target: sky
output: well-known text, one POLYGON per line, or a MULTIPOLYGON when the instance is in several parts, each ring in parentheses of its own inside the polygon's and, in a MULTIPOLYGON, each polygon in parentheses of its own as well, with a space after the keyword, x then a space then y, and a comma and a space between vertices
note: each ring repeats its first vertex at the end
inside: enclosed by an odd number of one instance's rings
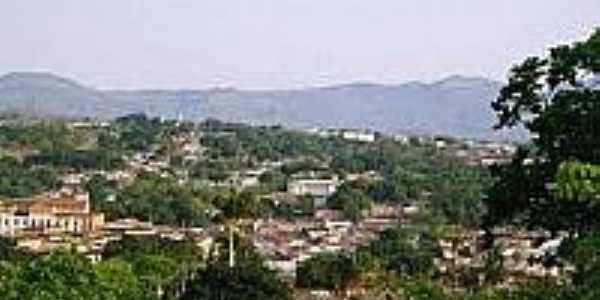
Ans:
POLYGON ((600 21, 600 0, 268 0, 0 0, 0 74, 15 71, 37 71, 52 72, 100 88, 136 89, 141 88, 186 88, 233 87, 251 89, 273 89, 296 88, 354 82, 397 83, 414 80, 431 81, 453 74, 480 76, 503 81, 511 65, 530 55, 542 54, 549 46, 584 39, 600 21))

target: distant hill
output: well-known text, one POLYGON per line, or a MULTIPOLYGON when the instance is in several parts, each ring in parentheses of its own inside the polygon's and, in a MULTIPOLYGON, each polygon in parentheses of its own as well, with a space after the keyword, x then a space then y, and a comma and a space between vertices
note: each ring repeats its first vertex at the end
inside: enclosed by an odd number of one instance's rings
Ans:
POLYGON ((40 115, 83 116, 106 118, 131 113, 142 112, 155 116, 176 117, 181 113, 185 119, 199 120, 209 117, 254 124, 279 124, 294 128, 318 126, 331 127, 367 128, 389 132, 404 132, 442 134, 492 139, 508 138, 490 130, 495 118, 489 104, 495 97, 502 83, 476 77, 453 76, 430 84, 417 82, 395 85, 363 84, 349 84, 320 88, 268 91, 248 91, 232 89, 197 90, 142 90, 132 91, 98 90, 49 73, 10 73, 0 78, 0 111, 26 112, 40 115))
POLYGON ((102 92, 84 86, 74 81, 48 73, 10 73, 0 78, 0 110, 22 112, 39 115, 91 116, 111 116, 120 114, 125 110, 135 109, 135 107, 121 102, 117 107, 113 106, 114 99, 102 92))

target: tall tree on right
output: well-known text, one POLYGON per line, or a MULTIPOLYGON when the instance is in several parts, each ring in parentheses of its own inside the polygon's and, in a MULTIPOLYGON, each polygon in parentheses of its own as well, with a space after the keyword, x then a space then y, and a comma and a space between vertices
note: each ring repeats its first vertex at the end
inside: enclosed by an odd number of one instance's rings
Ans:
POLYGON ((533 227, 541 227, 553 230, 568 230, 574 232, 588 229, 597 225, 600 219, 595 217, 600 213, 600 202, 588 201, 567 201, 557 193, 553 192, 559 167, 563 163, 571 161, 593 164, 600 164, 600 28, 586 40, 569 45, 562 45, 551 48, 547 57, 530 57, 512 68, 507 85, 502 89, 498 98, 492 103, 492 107, 497 114, 498 123, 494 126, 499 129, 506 128, 523 127, 530 133, 531 139, 530 147, 521 149, 511 164, 493 169, 496 180, 487 197, 488 213, 487 224, 491 226, 507 223, 517 223, 533 227))
POLYGON ((600 276, 600 226, 600 177, 597 172, 600 161, 600 29, 597 29, 588 39, 568 45, 560 45, 549 49, 549 53, 543 57, 530 57, 511 69, 508 82, 492 105, 498 117, 497 129, 523 127, 530 133, 531 141, 528 146, 520 149, 511 164, 492 168, 495 181, 486 198, 487 210, 485 225, 491 227, 509 224, 527 227, 569 232, 571 237, 562 247, 562 256, 576 264, 575 288, 576 299, 599 299, 600 289, 597 288, 600 276))

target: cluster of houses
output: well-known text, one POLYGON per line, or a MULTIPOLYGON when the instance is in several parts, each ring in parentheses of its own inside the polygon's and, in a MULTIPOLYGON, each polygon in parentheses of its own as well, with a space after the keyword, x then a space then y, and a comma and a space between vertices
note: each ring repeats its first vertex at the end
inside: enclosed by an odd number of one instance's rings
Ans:
POLYGON ((257 223, 252 234, 253 241, 258 250, 264 254, 269 266, 287 276, 294 277, 299 263, 319 253, 328 252, 351 251, 376 239, 379 233, 385 230, 399 225, 403 211, 402 206, 376 206, 371 211, 368 217, 357 223, 352 222, 344 218, 340 211, 324 209, 316 210, 313 217, 292 220, 264 220, 257 223))
MULTIPOLYGON (((66 189, 52 193, 45 193, 25 199, 0 200, 0 235, 16 237, 20 247, 39 252, 46 252, 61 248, 73 248, 94 261, 100 260, 104 246, 111 241, 118 240, 125 236, 158 236, 174 240, 191 239, 208 255, 218 230, 211 228, 178 228, 153 224, 132 219, 124 219, 105 222, 103 214, 91 211, 88 194, 66 189)), ((350 251, 375 239, 380 232, 408 222, 411 216, 419 212, 419 208, 411 206, 375 205, 364 220, 354 223, 344 218, 340 211, 325 209, 317 209, 312 217, 291 220, 277 219, 255 220, 248 234, 259 251, 265 255, 269 266, 290 277, 294 277, 298 264, 319 253, 327 252, 350 251)), ((553 236, 546 232, 503 229, 494 232, 494 248, 508 275, 505 284, 516 284, 533 277, 553 277, 566 281, 575 269, 571 265, 547 267, 544 263, 543 258, 556 252, 565 235, 553 236)), ((440 274, 451 273, 466 267, 474 268, 484 266, 491 252, 479 249, 484 232, 461 230, 438 240, 442 254, 435 261, 440 274)), ((321 185, 313 187, 309 184, 309 191, 317 193, 328 192, 321 185)))
MULTIPOLYGON (((158 236, 173 240, 192 239, 206 255, 211 251, 215 238, 221 231, 215 228, 179 228, 153 224, 132 219, 124 219, 107 222, 102 214, 93 212, 90 207, 89 195, 75 190, 65 189, 57 192, 45 193, 25 199, 0 200, 0 235, 18 238, 18 247, 38 252, 48 252, 61 248, 72 248, 94 261, 101 261, 103 248, 110 242, 121 239, 125 236, 158 236)), ((383 230, 410 223, 411 216, 419 213, 419 207, 398 205, 375 205, 361 222, 352 222, 346 219, 340 211, 320 208, 315 211, 313 216, 290 220, 280 219, 266 219, 252 220, 245 233, 267 260, 268 265, 285 276, 293 278, 299 263, 319 253, 330 252, 351 251, 374 240, 383 230)), ((494 248, 507 275, 501 284, 508 286, 522 282, 534 277, 551 277, 566 281, 575 269, 571 265, 547 267, 544 263, 543 258, 556 252, 564 235, 552 236, 545 232, 521 231, 504 229, 494 232, 494 248)), ((437 240, 442 254, 434 261, 440 274, 451 275, 461 268, 477 268, 485 265, 490 253, 479 248, 484 233, 462 229, 437 240)), ((299 180, 291 184, 291 193, 300 194, 306 193, 325 197, 334 192, 339 182, 336 178, 323 181, 299 180)))
MULTIPOLYGON (((486 265, 495 264, 501 267, 503 274, 502 281, 495 283, 500 287, 506 288, 526 282, 532 278, 554 278, 561 282, 569 281, 575 270, 574 265, 564 262, 560 264, 546 265, 546 259, 556 254, 562 241, 566 236, 566 232, 554 236, 545 231, 526 231, 508 227, 496 229, 490 233, 463 229, 437 241, 441 250, 441 256, 435 259, 435 263, 439 272, 446 275, 450 278, 456 277, 457 271, 466 268, 482 270, 486 265), (486 248, 482 248, 482 241, 493 237, 493 243, 486 248), (484 238, 485 234, 492 235, 484 238)), ((484 275, 480 273, 480 281, 484 280, 484 275)), ((452 282, 447 285, 452 287, 452 282)))
POLYGON ((102 213, 93 212, 90 207, 89 194, 66 189, 57 192, 40 194, 26 199, 0 200, 0 236, 12 237, 16 239, 18 247, 29 251, 45 253, 60 249, 72 249, 84 255, 94 262, 101 260, 104 247, 110 242, 119 240, 126 236, 158 236, 176 241, 191 237, 206 255, 212 244, 212 235, 202 228, 177 228, 159 225, 154 225, 150 222, 144 222, 133 219, 121 219, 107 222, 102 213))
MULTIPOLYGON (((125 184, 133 181, 139 172, 153 172, 169 176, 173 171, 169 161, 154 151, 135 154, 128 158, 126 169, 109 172, 97 171, 87 173, 67 174, 61 179, 65 186, 61 191, 44 193, 25 199, 0 199, 0 236, 9 236, 17 238, 18 246, 29 250, 45 252, 63 247, 72 247, 94 261, 100 260, 103 248, 111 241, 118 240, 125 236, 156 236, 176 240, 190 238, 208 254, 217 235, 221 231, 214 228, 179 228, 157 225, 132 219, 105 221, 103 214, 92 211, 88 194, 81 191, 81 187, 91 176, 98 175, 110 180, 125 184)), ((327 252, 350 251, 377 238, 382 231, 410 222, 411 216, 420 213, 421 208, 413 205, 374 205, 360 222, 346 220, 340 211, 325 209, 326 199, 333 195, 344 181, 365 178, 371 180, 380 180, 381 176, 375 172, 367 172, 363 174, 348 174, 343 178, 330 174, 313 174, 297 174, 288 179, 286 192, 269 196, 279 201, 288 201, 309 196, 315 209, 313 215, 296 218, 292 220, 271 218, 255 220, 246 233, 260 252, 266 257, 269 266, 287 276, 294 277, 299 263, 319 253, 327 252)), ((561 239, 553 239, 545 233, 505 231, 496 233, 496 243, 503 266, 509 272, 508 283, 517 283, 531 276, 550 276, 558 278, 567 278, 573 267, 547 267, 540 261, 543 256, 556 250, 561 239)), ((488 254, 479 248, 481 233, 463 230, 438 242, 443 254, 435 260, 440 273, 451 273, 458 268, 483 266, 488 254)), ((464 160, 469 164, 485 166, 509 161, 516 151, 516 146, 509 144, 476 142, 472 141, 420 138, 419 143, 429 143, 439 150, 464 160)), ((282 166, 286 161, 274 162, 263 162, 254 169, 240 170, 223 182, 213 183, 242 189, 259 185, 259 177, 266 172, 282 166)), ((381 137, 372 132, 355 130, 316 130, 309 133, 324 137, 337 137, 347 140, 371 144, 381 137)), ((201 158, 203 150, 196 135, 190 133, 175 138, 184 160, 193 162, 201 158)), ((411 137, 398 135, 392 138, 398 143, 411 143, 411 137)), ((86 127, 81 124, 73 124, 74 128, 86 127)))
POLYGON ((463 141, 464 142, 453 144, 448 144, 444 142, 440 142, 438 148, 446 150, 456 157, 463 159, 470 165, 478 165, 488 167, 497 164, 505 164, 510 162, 517 150, 517 146, 512 144, 505 143, 487 142, 463 141))

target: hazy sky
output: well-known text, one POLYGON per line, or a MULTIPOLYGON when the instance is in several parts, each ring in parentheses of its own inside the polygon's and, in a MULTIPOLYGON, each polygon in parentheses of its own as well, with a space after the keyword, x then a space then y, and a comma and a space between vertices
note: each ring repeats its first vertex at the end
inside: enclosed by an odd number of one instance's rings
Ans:
POLYGON ((540 53, 550 45, 584 38, 596 26, 600 26, 600 0, 225 0, 0 0, 0 73, 12 71, 51 71, 97 87, 124 88, 166 88, 222 86, 249 88, 285 88, 359 81, 390 83, 411 80, 431 81, 449 74, 479 75, 503 80, 508 66, 527 55, 540 53))

